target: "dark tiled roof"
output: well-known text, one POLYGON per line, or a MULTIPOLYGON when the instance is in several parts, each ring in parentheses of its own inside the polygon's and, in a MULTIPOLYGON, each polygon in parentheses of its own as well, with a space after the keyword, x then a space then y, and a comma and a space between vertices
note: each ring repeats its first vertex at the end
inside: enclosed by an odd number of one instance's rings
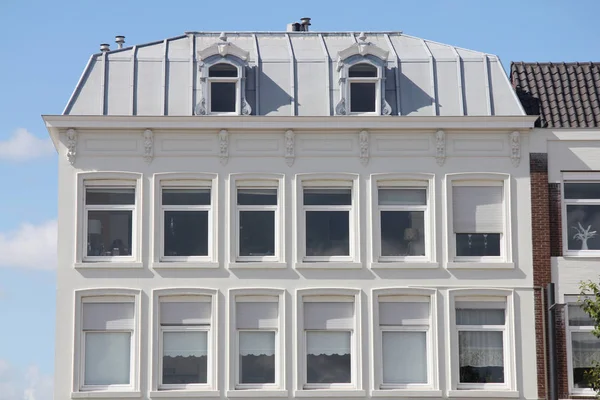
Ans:
POLYGON ((536 122, 536 126, 562 128, 577 128, 600 127, 600 63, 536 63, 514 62, 511 65, 511 81, 525 110, 528 115, 539 115, 540 119, 536 122))

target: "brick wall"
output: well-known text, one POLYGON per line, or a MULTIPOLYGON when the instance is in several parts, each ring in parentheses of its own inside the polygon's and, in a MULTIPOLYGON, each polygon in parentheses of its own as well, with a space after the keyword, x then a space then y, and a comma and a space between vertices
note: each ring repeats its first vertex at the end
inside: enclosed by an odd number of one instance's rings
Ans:
POLYGON ((559 183, 549 183, 549 210, 550 216, 549 220, 550 224, 550 234, 551 256, 554 257, 561 257, 563 249, 562 236, 562 218, 561 195, 561 187, 559 183))
POLYGON ((565 309, 564 305, 561 305, 556 308, 556 323, 555 327, 556 331, 557 355, 558 381, 558 395, 560 399, 564 399, 569 398, 568 383, 568 375, 566 340, 566 330, 565 309))

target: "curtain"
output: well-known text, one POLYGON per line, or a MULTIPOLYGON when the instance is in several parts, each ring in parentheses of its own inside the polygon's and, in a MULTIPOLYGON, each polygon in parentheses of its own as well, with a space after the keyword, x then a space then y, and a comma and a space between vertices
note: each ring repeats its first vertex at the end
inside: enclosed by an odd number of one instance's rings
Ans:
POLYGON ((264 355, 267 356, 274 356, 275 352, 275 332, 239 332, 239 351, 241 356, 253 355, 258 356, 264 355))
POLYGON ((568 304, 568 322, 569 326, 594 326, 594 320, 587 314, 584 311, 578 304, 568 304))
POLYGON ((462 367, 470 366, 471 367, 503 367, 504 363, 503 356, 503 332, 497 331, 459 331, 459 365, 462 367))
POLYGON ((588 368, 592 367, 595 361, 600 362, 600 340, 590 332, 574 332, 571 334, 572 342, 572 353, 573 368, 588 368))
POLYGON ((168 357, 198 357, 207 356, 207 332, 203 331, 188 331, 184 332, 163 332, 163 356, 168 357))
POLYGON ((427 357, 426 332, 392 331, 382 332, 383 380, 383 384, 400 384, 419 383, 423 384, 427 383, 427 357))
POLYGON ((312 355, 344 355, 352 353, 350 349, 351 336, 351 332, 322 332, 314 331, 312 332, 307 332, 307 354, 312 355))
POLYGON ((121 303, 113 302, 109 303, 92 302, 83 304, 83 330, 134 330, 134 302, 121 303))
POLYGON ((378 191, 378 199, 379 205, 426 205, 426 189, 408 189, 410 188, 403 189, 381 188, 378 191))
POLYGON ((89 332, 85 334, 85 368, 84 385, 102 385, 121 384, 125 385, 130 383, 131 333, 125 332, 89 332))
POLYGON ((502 187, 498 186, 453 186, 453 224, 455 233, 503 233, 503 198, 502 187))
POLYGON ((505 309, 487 309, 465 308, 458 308, 462 306, 457 303, 456 316, 456 325, 505 325, 505 309))

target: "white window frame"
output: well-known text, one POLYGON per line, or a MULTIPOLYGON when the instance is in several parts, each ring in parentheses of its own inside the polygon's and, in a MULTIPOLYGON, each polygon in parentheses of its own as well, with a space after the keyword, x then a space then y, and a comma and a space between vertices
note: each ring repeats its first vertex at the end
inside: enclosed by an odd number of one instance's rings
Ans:
POLYGON ((420 173, 418 174, 371 174, 371 181, 372 242, 371 251, 371 268, 435 268, 439 266, 436 260, 435 209, 435 195, 434 174, 420 173), (414 211, 423 211, 425 232, 423 232, 426 243, 424 256, 381 256, 381 210, 414 211), (379 188, 402 189, 414 188, 419 189, 425 188, 427 205, 423 206, 379 206, 379 188))
POLYGON ((106 267, 142 267, 140 260, 141 235, 142 229, 141 223, 142 197, 142 174, 125 172, 79 172, 77 176, 77 190, 78 228, 79 234, 77 235, 79 242, 75 254, 75 267, 99 268, 106 267), (87 256, 88 211, 123 210, 132 212, 131 256, 87 256), (86 205, 86 191, 87 187, 102 188, 133 188, 135 192, 135 205, 104 205, 100 206, 92 205, 86 205))
POLYGON ((381 66, 374 63, 367 58, 366 58, 359 61, 355 62, 348 66, 348 74, 346 80, 346 90, 348 102, 349 115, 381 115, 382 79, 382 70, 381 66), (369 83, 375 85, 375 110, 371 112, 356 112, 352 111, 351 86, 354 83, 369 83), (364 64, 375 68, 376 72, 376 77, 350 77, 350 69, 360 64, 364 64))
POLYGON ((152 370, 152 390, 149 397, 158 397, 166 393, 172 394, 176 397, 177 393, 185 393, 191 395, 203 395, 219 397, 220 393, 217 388, 218 374, 219 343, 217 333, 219 329, 218 312, 219 308, 218 301, 218 291, 213 289, 197 288, 179 288, 177 289, 155 289, 152 294, 153 300, 153 328, 150 340, 153 355, 152 370), (162 369, 163 365, 162 354, 163 332, 200 331, 207 331, 207 384, 162 385, 162 369), (167 301, 180 301, 185 298, 192 300, 196 298, 202 301, 209 297, 211 304, 211 321, 209 326, 173 327, 161 327, 160 306, 161 302, 167 301))
POLYGON ((207 66, 207 82, 206 86, 207 90, 207 95, 206 99, 207 105, 207 110, 209 115, 240 115, 241 109, 241 81, 243 72, 241 66, 232 62, 226 58, 223 58, 207 66), (212 99, 211 95, 212 91, 212 83, 235 83, 236 91, 235 110, 231 112, 212 112, 212 99), (237 77, 210 77, 210 68, 211 68, 219 64, 226 64, 235 67, 237 71, 237 77))
POLYGON ((514 268, 512 249, 512 215, 511 178, 509 174, 497 173, 458 173, 456 174, 447 174, 445 179, 446 189, 446 212, 447 216, 445 230, 446 241, 448 251, 447 256, 447 268, 514 268), (500 256, 486 256, 482 257, 460 256, 456 256, 456 236, 453 225, 453 186, 501 186, 503 189, 503 209, 504 213, 503 224, 503 232, 500 238, 500 256))
POLYGON ((514 291, 506 289, 449 289, 448 311, 450 326, 449 332, 450 350, 451 355, 448 367, 451 388, 449 395, 459 397, 465 393, 478 393, 483 397, 490 396, 485 393, 497 393, 517 392, 516 381, 516 370, 514 318, 514 291), (503 331, 504 383, 459 383, 459 377, 460 371, 459 356, 459 331, 503 331), (458 326, 456 322, 456 301, 493 302, 501 301, 506 303, 505 314, 505 326, 494 326, 484 325, 478 326, 472 325, 458 326))
MULTIPOLYGON (((296 296, 296 349, 297 371, 295 390, 295 397, 321 397, 366 396, 362 383, 363 368, 362 355, 362 316, 361 291, 357 289, 323 288, 321 289, 296 289, 296 296), (306 333, 304 326, 304 302, 345 302, 351 297, 354 305, 354 325, 351 333, 351 384, 308 384, 306 360, 307 356, 306 333)), ((348 331, 344 329, 330 329, 331 332, 348 331)))
POLYGON ((285 312, 286 308, 285 299, 285 290, 274 288, 246 288, 242 289, 230 289, 228 293, 229 301, 229 329, 228 334, 229 352, 228 389, 227 397, 244 397, 277 396, 286 397, 288 393, 286 389, 286 334, 285 330, 286 324, 285 312), (262 329, 240 329, 245 332, 275 332, 275 384, 240 384, 239 373, 240 368, 239 361, 239 331, 237 325, 237 319, 236 310, 238 302, 261 302, 266 301, 270 302, 273 297, 277 298, 278 308, 278 324, 276 328, 262 329))
POLYGON ((360 255, 360 211, 358 174, 343 173, 335 174, 297 174, 295 187, 296 193, 296 223, 297 229, 293 231, 296 236, 295 241, 297 245, 296 268, 361 268, 360 255), (306 211, 349 211, 349 256, 306 256, 306 211), (305 188, 349 188, 351 192, 351 205, 339 205, 329 206, 325 205, 309 206, 304 206, 303 194, 305 188))
POLYGON ((231 174, 229 179, 230 207, 229 211, 230 231, 229 242, 230 246, 229 253, 229 268, 285 268, 285 220, 284 216, 285 204, 285 187, 283 174, 231 174), (240 238, 240 211, 273 211, 275 215, 275 256, 239 256, 240 238), (237 203, 237 193, 238 189, 245 189, 253 188, 258 189, 277 189, 277 205, 273 206, 267 206, 263 205, 255 206, 239 206, 237 203))
POLYGON ((373 383, 372 396, 388 393, 408 393, 417 392, 416 397, 425 395, 432 396, 441 396, 438 373, 439 369, 438 344, 437 315, 437 293, 436 289, 418 288, 383 288, 372 290, 373 336, 371 343, 371 361, 370 378, 373 383), (383 332, 399 332, 411 331, 426 332, 427 356, 427 366, 428 384, 383 384, 383 332), (427 299, 430 307, 430 317, 428 326, 381 326, 379 314, 380 298, 386 296, 391 296, 400 298, 399 302, 404 301, 414 301, 416 297, 420 300, 427 299))
POLYGON ((568 239, 573 233, 567 225, 567 205, 600 205, 600 199, 565 199, 565 183, 596 183, 600 185, 600 173, 596 172, 563 172, 561 182, 561 212, 563 243, 563 255, 571 257, 600 257, 600 250, 570 250, 568 247, 568 239))
POLYGON ((104 289, 84 289, 75 291, 75 298, 74 351, 74 359, 73 384, 72 393, 93 392, 109 392, 114 395, 123 394, 140 394, 139 376, 140 366, 140 316, 141 308, 140 301, 141 291, 132 289, 117 289, 108 288, 104 289), (132 303, 134 307, 134 330, 105 330, 92 332, 126 332, 131 334, 130 355, 130 383, 126 385, 85 385, 85 336, 87 332, 83 330, 83 303, 132 303))
POLYGON ((203 173, 159 173, 154 175, 154 218, 152 231, 154 235, 153 240, 153 268, 218 268, 218 191, 217 174, 203 173), (208 210, 208 256, 175 257, 164 256, 164 214, 165 210, 208 210), (162 206, 162 188, 194 188, 210 190, 210 205, 162 206))

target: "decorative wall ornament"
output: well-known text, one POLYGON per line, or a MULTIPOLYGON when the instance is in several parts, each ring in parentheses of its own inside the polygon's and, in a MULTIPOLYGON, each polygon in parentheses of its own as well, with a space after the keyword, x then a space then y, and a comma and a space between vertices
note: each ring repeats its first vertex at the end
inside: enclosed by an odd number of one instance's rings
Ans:
POLYGON ((242 100, 241 115, 251 115, 252 109, 250 105, 248 103, 245 98, 245 96, 242 96, 242 100))
POLYGON ((381 110, 381 114, 384 115, 391 115, 392 111, 392 109, 388 102, 386 100, 384 96, 386 94, 382 95, 381 104, 382 109, 381 110))
POLYGON ((146 129, 143 134, 144 140, 144 158, 147 163, 149 163, 153 160, 154 154, 154 142, 153 131, 149 129, 146 129))
POLYGON ((445 132, 442 130, 440 130, 436 132, 436 160, 439 166, 441 166, 444 164, 446 156, 446 143, 445 132))
POLYGON ((338 103, 335 108, 335 111, 336 115, 346 115, 347 113, 346 106, 346 102, 344 97, 342 95, 342 97, 338 103))
POLYGON ((518 131, 515 131, 510 134, 511 161, 516 168, 519 165, 521 157, 521 153, 520 134, 518 131))
POLYGON ((287 165, 291 167, 293 165, 295 158, 295 135, 293 131, 292 130, 288 130, 285 134, 285 158, 287 165))
POLYGON ((369 160, 369 133, 366 131, 362 131, 359 133, 359 137, 360 159, 362 164, 366 166, 368 164, 369 160))
POLYGON ((229 146, 229 142, 228 131, 226 130, 221 130, 218 135, 219 139, 219 155, 221 164, 225 165, 228 161, 229 146))
POLYGON ((579 221, 577 226, 572 226, 571 228, 576 230, 577 233, 573 237, 574 239, 582 242, 581 250, 589 250, 588 245, 588 240, 596 236, 597 236, 597 231, 591 231, 593 225, 589 225, 585 229, 579 221))
POLYGON ((197 105, 196 104, 195 114, 198 115, 202 116, 207 115, 206 101, 204 97, 201 97, 197 105))
POLYGON ((66 152, 67 159, 72 166, 75 162, 77 150, 77 140, 78 136, 75 129, 68 129, 66 133, 67 139, 67 154, 66 152))

